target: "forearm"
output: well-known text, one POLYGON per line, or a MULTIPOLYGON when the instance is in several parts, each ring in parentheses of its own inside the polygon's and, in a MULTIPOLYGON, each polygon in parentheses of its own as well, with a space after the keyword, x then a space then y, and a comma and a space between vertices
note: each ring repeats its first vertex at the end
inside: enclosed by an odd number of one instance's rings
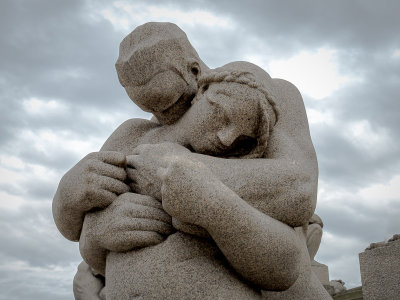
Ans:
POLYGON ((302 162, 301 166, 298 161, 285 159, 226 159, 191 153, 191 159, 199 161, 203 163, 227 186, 245 201, 262 212, 293 227, 306 224, 313 213, 316 201, 317 183, 316 167, 312 168, 302 162))
POLYGON ((206 206, 207 213, 202 216, 198 223, 208 231, 224 255, 236 271, 249 281, 267 290, 283 290, 289 288, 295 281, 299 274, 299 264, 300 244, 293 229, 286 225, 262 213, 249 205, 225 186, 221 185, 217 193, 214 188, 213 202, 206 206))

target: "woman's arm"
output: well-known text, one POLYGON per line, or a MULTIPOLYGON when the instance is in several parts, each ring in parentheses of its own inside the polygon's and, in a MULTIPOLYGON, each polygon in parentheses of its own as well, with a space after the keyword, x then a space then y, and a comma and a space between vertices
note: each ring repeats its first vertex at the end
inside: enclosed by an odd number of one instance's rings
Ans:
POLYGON ((262 213, 247 203, 225 185, 203 164, 180 158, 175 157, 167 168, 159 171, 163 183, 162 190, 162 203, 166 212, 181 221, 197 225, 206 229, 234 269, 247 280, 266 290, 284 290, 290 287, 296 280, 299 275, 300 269, 301 243, 296 234, 294 229, 262 213))
MULTIPOLYGON (((286 153, 280 151, 281 155, 269 158, 253 159, 227 159, 214 157, 192 153, 188 156, 189 159, 203 163, 209 168, 216 177, 250 205, 268 215, 293 227, 300 226, 307 224, 314 211, 317 198, 317 185, 318 171, 316 158, 314 152, 304 154, 303 150, 294 143, 285 149, 286 153)), ((286 139, 285 144, 290 143, 286 139)), ((278 143, 274 143, 276 148, 278 143)))
MULTIPOLYGON (((137 156, 133 165, 138 166, 138 178, 143 169, 150 175, 155 173, 155 169, 164 166, 171 153, 205 164, 216 177, 250 205, 264 213, 293 227, 307 224, 314 211, 316 205, 317 195, 318 166, 315 152, 310 136, 307 118, 302 98, 297 89, 289 82, 274 78, 274 89, 279 117, 269 136, 266 158, 252 159, 227 159, 209 156, 190 152, 181 146, 174 144, 140 145, 134 152, 137 156), (178 151, 179 146, 182 150, 178 151)), ((152 183, 159 186, 155 178, 152 183)), ((128 157, 128 166, 130 161, 128 157)))

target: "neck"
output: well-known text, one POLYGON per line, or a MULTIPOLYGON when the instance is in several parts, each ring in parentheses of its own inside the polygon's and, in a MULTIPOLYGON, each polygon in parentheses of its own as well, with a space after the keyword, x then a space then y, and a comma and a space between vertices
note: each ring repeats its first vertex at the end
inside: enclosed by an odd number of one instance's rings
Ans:
POLYGON ((151 144, 167 142, 175 143, 179 144, 183 146, 187 146, 187 139, 185 136, 184 124, 181 124, 181 120, 178 120, 176 123, 168 125, 163 125, 156 128, 148 135, 147 135, 145 143, 153 143, 151 144))

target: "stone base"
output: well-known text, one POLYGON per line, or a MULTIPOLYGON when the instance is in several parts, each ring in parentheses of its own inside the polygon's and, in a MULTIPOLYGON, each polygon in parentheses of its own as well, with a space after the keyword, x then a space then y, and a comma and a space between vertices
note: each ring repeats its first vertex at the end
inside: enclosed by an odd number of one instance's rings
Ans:
POLYGON ((333 297, 334 300, 361 300, 365 299, 363 297, 362 287, 361 286, 359 287, 347 290, 338 294, 334 296, 333 297))
POLYGON ((319 263, 315 261, 312 261, 311 264, 312 270, 316 276, 324 286, 328 286, 330 285, 329 280, 329 273, 328 266, 324 264, 319 263))
POLYGON ((378 243, 371 245, 371 247, 359 254, 360 266, 362 283, 362 287, 364 299, 399 299, 400 291, 400 238, 386 243, 378 243))

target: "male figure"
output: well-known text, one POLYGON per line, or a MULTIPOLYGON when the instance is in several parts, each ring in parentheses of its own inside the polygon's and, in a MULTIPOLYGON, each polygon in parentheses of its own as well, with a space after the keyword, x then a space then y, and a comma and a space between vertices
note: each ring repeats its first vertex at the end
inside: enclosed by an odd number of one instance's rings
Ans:
MULTIPOLYGON (((147 23, 138 27, 121 42, 120 49, 120 55, 116 63, 119 80, 124 87, 131 100, 144 110, 152 113, 161 124, 169 124, 174 122, 186 112, 197 90, 197 79, 202 70, 208 69, 206 65, 201 61, 196 52, 187 39, 186 34, 175 25, 170 23, 147 23)), ((126 173, 124 169, 125 163, 125 156, 116 149, 112 151, 102 150, 103 151, 89 154, 67 173, 63 177, 53 201, 53 214, 57 227, 66 238, 73 241, 78 241, 85 213, 95 208, 102 208, 108 206, 118 195, 130 191, 129 187, 125 183, 126 173)), ((118 129, 121 135, 131 133, 126 130, 136 130, 131 127, 131 122, 127 121, 118 129)), ((151 244, 160 240, 160 235, 145 236, 146 243, 151 244)), ((124 142, 129 143, 129 139, 125 139, 121 136, 121 147, 130 148, 124 142)))
MULTIPOLYGON (((287 213, 287 223, 293 226, 300 226, 307 223, 315 206, 317 173, 315 155, 309 136, 307 122, 301 98, 296 89, 285 81, 274 80, 276 96, 282 100, 279 107, 280 115, 280 121, 272 133, 271 137, 272 145, 268 154, 269 160, 250 160, 246 161, 234 160, 228 161, 204 156, 195 157, 212 167, 212 171, 229 187, 245 200, 252 200, 251 206, 257 207, 260 201, 270 200, 270 205, 282 205, 285 201, 294 200, 300 212, 296 218, 287 213), (251 169, 251 174, 242 174, 245 169, 251 169), (250 188, 244 189, 240 188, 245 185, 250 188), (226 167, 227 162, 232 166, 226 167), (251 180, 247 177, 251 175, 251 180)), ((104 206, 108 205, 116 195, 126 192, 128 188, 121 182, 126 178, 123 169, 118 167, 123 165, 125 161, 125 156, 114 152, 100 153, 91 155, 98 159, 103 159, 103 164, 95 163, 91 168, 101 176, 97 182, 101 184, 101 189, 84 187, 85 192, 81 195, 81 199, 99 199, 104 200, 104 206)), ((76 198, 76 195, 71 195, 68 186, 83 186, 76 182, 71 184, 74 176, 66 176, 65 182, 62 182, 55 198, 54 211, 56 221, 62 216, 62 212, 73 214, 74 206, 72 201, 67 205, 63 204, 66 198, 76 198), (64 206, 67 210, 60 209, 64 206)), ((121 126, 115 135, 121 137, 119 144, 107 143, 102 150, 121 151, 121 149, 129 149, 129 139, 125 139, 133 129, 128 121, 121 126)), ((145 82, 138 82, 131 88, 126 88, 129 95, 136 98, 146 94, 145 99, 153 99, 149 96, 153 90, 147 86, 139 95, 137 92, 145 82)), ((75 230, 69 231, 64 228, 62 224, 58 224, 61 231, 75 240, 78 238, 83 218, 82 214, 75 222, 76 226, 75 230)), ((159 106, 153 112, 161 122, 166 120, 173 106, 159 106)), ((70 175, 77 174, 82 182, 82 164, 93 159, 89 157, 71 171, 70 175)), ((162 154, 162 150, 154 146, 145 154, 155 159, 162 154)), ((184 94, 170 92, 170 99, 185 99, 184 94)), ((195 78, 198 73, 199 69, 191 68, 186 72, 195 78)), ((154 236, 149 235, 141 239, 144 244, 149 242, 154 236)), ((132 240, 124 242, 135 244, 138 240, 138 235, 133 235, 132 240)), ((302 278, 303 284, 310 280, 306 273, 302 278)), ((75 200, 75 204, 80 205, 78 210, 82 210, 82 204, 75 200)), ((89 211, 91 207, 89 202, 84 211, 89 211)), ((136 203, 142 208, 147 206, 142 203, 136 203)), ((284 219, 286 214, 282 213, 280 217, 284 219)), ((173 77, 169 72, 164 74, 173 77)), ((183 73, 179 70, 176 74, 183 73)), ((186 83, 191 82, 184 79, 186 83)))

